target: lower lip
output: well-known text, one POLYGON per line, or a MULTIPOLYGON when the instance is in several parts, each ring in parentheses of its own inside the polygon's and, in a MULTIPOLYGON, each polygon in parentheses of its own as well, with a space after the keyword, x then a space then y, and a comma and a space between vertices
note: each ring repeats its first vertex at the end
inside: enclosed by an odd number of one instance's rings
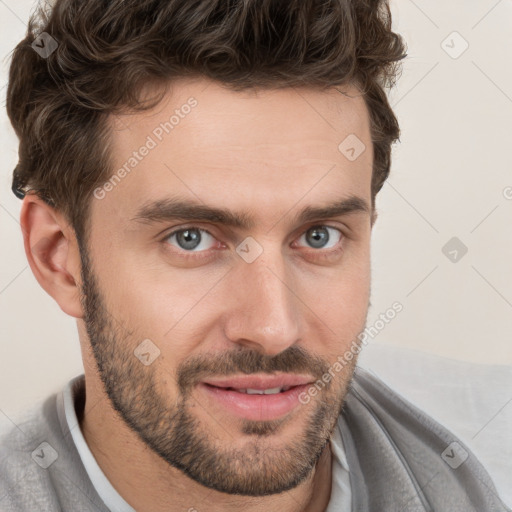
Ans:
POLYGON ((299 395, 307 389, 308 385, 295 386, 286 391, 275 394, 266 395, 256 394, 247 394, 232 390, 212 386, 207 384, 202 383, 198 386, 206 393, 208 397, 212 398, 230 412, 238 416, 249 420, 258 421, 266 421, 278 419, 289 413, 300 404, 299 395))

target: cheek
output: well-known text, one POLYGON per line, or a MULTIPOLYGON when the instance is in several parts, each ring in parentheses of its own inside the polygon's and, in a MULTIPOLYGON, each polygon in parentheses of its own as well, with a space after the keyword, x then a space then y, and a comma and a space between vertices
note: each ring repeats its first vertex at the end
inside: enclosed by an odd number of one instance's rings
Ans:
POLYGON ((210 291, 221 275, 208 277, 198 271, 192 270, 175 269, 158 261, 156 265, 149 257, 145 261, 136 257, 125 256, 124 259, 111 257, 119 262, 115 267, 115 272, 104 272, 100 282, 108 301, 109 310, 119 322, 123 324, 132 335, 142 339, 150 338, 160 349, 165 357, 168 350, 172 350, 172 359, 175 363, 186 357, 194 347, 197 341, 204 338, 202 334, 215 312, 211 306, 210 291))
POLYGON ((316 293, 307 295, 305 301, 319 318, 310 317, 315 324, 310 326, 312 339, 316 341, 314 350, 324 352, 324 356, 331 361, 335 361, 349 349, 365 327, 368 310, 370 294, 370 265, 367 259, 361 257, 356 265, 346 269, 317 284, 316 293), (318 333, 322 333, 319 338, 318 333))
POLYGON ((341 332, 361 327, 365 320, 369 302, 371 274, 369 250, 360 250, 347 255, 348 257, 334 270, 316 275, 316 283, 310 282, 309 290, 316 290, 316 292, 308 294, 311 307, 320 310, 331 323, 335 332, 341 332))
POLYGON ((317 296, 314 301, 315 307, 320 309, 322 318, 325 322, 338 336, 342 336, 344 340, 356 336, 364 327, 368 308, 369 296, 369 279, 365 276, 345 276, 344 278, 332 283, 325 287, 324 292, 321 296, 317 296))

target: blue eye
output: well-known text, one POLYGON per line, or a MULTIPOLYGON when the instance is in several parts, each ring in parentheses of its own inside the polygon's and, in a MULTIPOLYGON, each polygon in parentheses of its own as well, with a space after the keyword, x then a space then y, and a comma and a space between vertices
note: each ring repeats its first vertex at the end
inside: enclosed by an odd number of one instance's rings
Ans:
POLYGON ((200 252, 209 249, 208 242, 211 246, 211 240, 215 241, 214 237, 205 230, 191 227, 192 228, 183 228, 170 233, 165 239, 170 243, 174 239, 178 248, 188 252, 200 252))
POLYGON ((338 244, 342 237, 342 232, 338 229, 328 226, 313 226, 306 231, 299 239, 299 241, 304 239, 309 246, 318 249, 330 249, 338 244))
MULTIPOLYGON (((176 255, 183 258, 209 258, 214 256, 214 252, 209 249, 220 249, 223 244, 206 230, 193 226, 189 226, 174 230, 162 240, 166 244, 173 247, 172 252, 176 255)), ((306 230, 293 244, 293 247, 301 246, 314 250, 309 254, 319 258, 331 258, 341 252, 344 248, 340 242, 344 237, 343 232, 335 227, 322 225, 315 225, 306 230)))

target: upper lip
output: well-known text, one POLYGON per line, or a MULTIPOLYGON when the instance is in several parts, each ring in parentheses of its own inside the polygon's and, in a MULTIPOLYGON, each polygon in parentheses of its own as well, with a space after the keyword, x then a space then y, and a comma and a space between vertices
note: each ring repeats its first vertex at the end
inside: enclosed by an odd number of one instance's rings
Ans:
POLYGON ((310 376, 291 374, 269 375, 263 375, 253 374, 233 377, 215 378, 211 378, 203 381, 203 383, 222 388, 247 389, 247 388, 261 390, 277 388, 290 387, 308 384, 315 380, 310 376))

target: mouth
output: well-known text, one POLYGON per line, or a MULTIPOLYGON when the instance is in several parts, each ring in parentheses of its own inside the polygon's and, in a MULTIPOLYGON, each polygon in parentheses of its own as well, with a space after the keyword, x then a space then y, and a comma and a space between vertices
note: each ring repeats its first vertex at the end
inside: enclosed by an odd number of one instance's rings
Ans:
POLYGON ((207 397, 224 410, 240 418, 255 421, 268 421, 282 418, 291 412, 300 405, 299 395, 307 389, 314 381, 313 377, 287 374, 273 376, 265 375, 257 375, 243 376, 226 379, 209 379, 200 383, 198 387, 207 397))

